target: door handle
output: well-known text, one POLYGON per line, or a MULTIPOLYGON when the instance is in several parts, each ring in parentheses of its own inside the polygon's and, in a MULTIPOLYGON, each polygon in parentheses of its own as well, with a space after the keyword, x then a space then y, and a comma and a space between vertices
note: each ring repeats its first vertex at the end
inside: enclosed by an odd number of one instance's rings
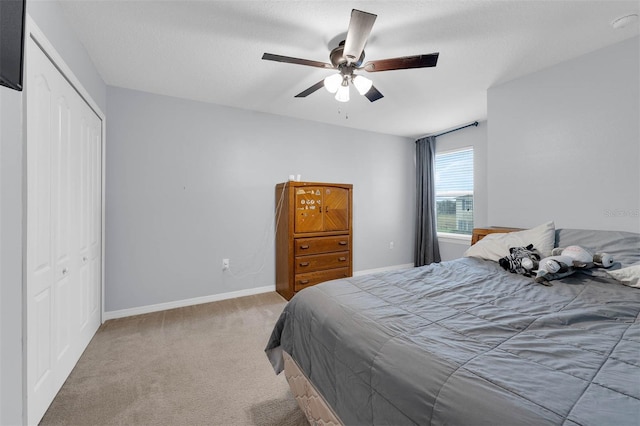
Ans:
POLYGON ((68 268, 64 268, 62 271, 62 275, 67 275, 69 271, 68 268))

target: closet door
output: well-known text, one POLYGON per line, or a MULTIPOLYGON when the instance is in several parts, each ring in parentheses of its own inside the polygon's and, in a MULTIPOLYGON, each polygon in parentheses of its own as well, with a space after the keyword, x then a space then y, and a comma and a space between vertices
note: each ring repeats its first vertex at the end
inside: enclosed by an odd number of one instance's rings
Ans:
POLYGON ((25 88, 27 99, 27 209, 26 288, 26 363, 27 423, 37 424, 76 363, 100 323, 99 299, 101 286, 100 277, 101 151, 100 120, 34 41, 29 39, 27 43, 27 84, 25 88), (82 228, 84 221, 88 223, 86 234, 82 228), (82 251, 83 244, 94 251, 82 251))
POLYGON ((77 152, 78 156, 79 174, 78 181, 79 187, 77 192, 79 197, 77 226, 79 250, 78 254, 80 282, 80 296, 79 323, 81 336, 86 345, 92 337, 100 323, 101 235, 102 210, 101 205, 101 123, 99 119, 85 103, 80 120, 81 137, 77 152))

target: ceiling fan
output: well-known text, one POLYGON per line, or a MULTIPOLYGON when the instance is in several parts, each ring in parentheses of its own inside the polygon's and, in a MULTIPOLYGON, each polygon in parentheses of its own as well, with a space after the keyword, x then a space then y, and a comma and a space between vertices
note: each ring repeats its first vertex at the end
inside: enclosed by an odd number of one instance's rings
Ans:
POLYGON ((355 71, 379 72, 383 71, 431 67, 436 66, 439 53, 426 54, 371 61, 362 64, 365 56, 364 48, 377 15, 353 9, 345 40, 329 53, 331 64, 322 62, 279 55, 264 53, 262 59, 266 60, 296 64, 336 70, 340 72, 324 79, 298 94, 294 97, 305 97, 324 87, 330 92, 335 94, 335 99, 341 102, 349 102, 349 83, 353 84, 358 92, 373 102, 384 96, 374 87, 371 80, 359 74, 355 74, 355 71))

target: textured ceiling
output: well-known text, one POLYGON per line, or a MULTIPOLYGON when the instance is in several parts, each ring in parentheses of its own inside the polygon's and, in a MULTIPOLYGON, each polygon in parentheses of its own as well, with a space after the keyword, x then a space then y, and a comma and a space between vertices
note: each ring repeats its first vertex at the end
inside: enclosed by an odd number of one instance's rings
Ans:
POLYGON ((106 83, 115 86, 397 135, 415 137, 443 130, 472 121, 487 119, 486 92, 492 86, 604 47, 639 34, 638 23, 622 29, 613 29, 610 22, 623 15, 640 12, 639 1, 271 1, 61 0, 63 9, 106 83), (366 74, 386 97, 373 103, 351 91, 351 101, 345 104, 336 102, 332 95, 322 89, 305 98, 293 98, 296 94, 331 74, 331 70, 260 60, 264 52, 326 62, 330 51, 346 34, 352 7, 378 15, 366 48, 365 61, 436 52, 440 53, 437 67, 366 74))

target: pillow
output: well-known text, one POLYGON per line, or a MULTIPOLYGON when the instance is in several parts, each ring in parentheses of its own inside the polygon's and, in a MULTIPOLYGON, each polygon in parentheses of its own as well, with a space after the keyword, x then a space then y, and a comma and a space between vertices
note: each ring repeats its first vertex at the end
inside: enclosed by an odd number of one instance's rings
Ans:
POLYGON ((531 244, 538 250, 543 258, 550 255, 555 243, 555 223, 551 221, 534 228, 522 231, 506 233, 493 233, 488 235, 465 251, 463 256, 468 257, 474 257, 488 260, 497 261, 501 258, 509 254, 509 247, 524 247, 531 244))
POLYGON ((610 271, 606 272, 615 279, 623 284, 631 287, 640 288, 640 264, 636 264, 628 267, 616 270, 610 271))
POLYGON ((595 253, 600 253, 604 252, 613 256, 614 264, 613 269, 623 268, 640 263, 640 234, 631 232, 621 231, 586 230, 582 229, 558 229, 556 232, 556 247, 567 247, 571 245, 578 245, 595 253))

